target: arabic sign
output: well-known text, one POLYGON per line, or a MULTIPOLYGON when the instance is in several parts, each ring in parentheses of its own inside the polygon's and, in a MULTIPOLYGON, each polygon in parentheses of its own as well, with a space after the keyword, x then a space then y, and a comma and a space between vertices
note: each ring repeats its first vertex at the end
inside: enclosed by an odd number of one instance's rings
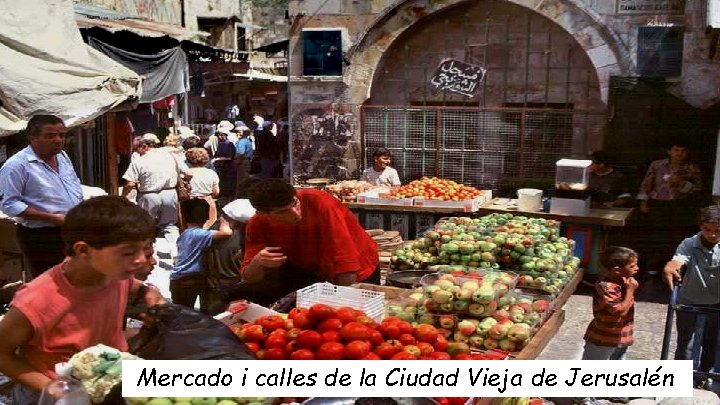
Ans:
POLYGON ((616 12, 619 14, 684 14, 684 0, 616 0, 616 12))
POLYGON ((486 69, 478 66, 455 60, 449 59, 444 59, 437 69, 430 82, 436 89, 452 91, 470 97, 476 92, 486 73, 486 69))

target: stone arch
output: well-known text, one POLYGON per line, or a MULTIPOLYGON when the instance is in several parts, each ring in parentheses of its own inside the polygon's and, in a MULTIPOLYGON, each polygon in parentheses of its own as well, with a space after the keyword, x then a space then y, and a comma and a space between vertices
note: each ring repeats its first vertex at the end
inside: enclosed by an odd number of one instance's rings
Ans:
MULTIPOLYGON (((349 52, 351 64, 345 76, 349 87, 348 100, 357 104, 361 104, 370 97, 373 77, 385 51, 391 47, 394 41, 410 27, 424 18, 446 10, 451 7, 477 0, 397 0, 382 13, 349 52)), ((532 10, 544 16, 558 25, 575 38, 578 43, 585 51, 595 69, 600 87, 602 101, 607 102, 611 75, 619 75, 629 72, 630 64, 621 56, 628 53, 618 37, 600 23, 600 17, 577 0, 499 0, 515 4, 532 10)))

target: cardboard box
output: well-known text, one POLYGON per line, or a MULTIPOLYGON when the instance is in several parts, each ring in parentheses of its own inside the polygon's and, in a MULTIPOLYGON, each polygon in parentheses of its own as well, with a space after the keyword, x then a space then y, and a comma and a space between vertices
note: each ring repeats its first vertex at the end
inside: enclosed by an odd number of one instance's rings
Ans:
POLYGON ((243 300, 235 301, 230 304, 227 311, 214 316, 214 318, 222 322, 227 325, 252 322, 262 316, 277 314, 277 312, 257 304, 243 300))
POLYGON ((474 212, 484 205, 488 203, 492 200, 492 190, 482 190, 482 195, 472 200, 454 201, 446 201, 417 198, 414 199, 414 205, 422 207, 455 208, 460 209, 465 212, 474 212))

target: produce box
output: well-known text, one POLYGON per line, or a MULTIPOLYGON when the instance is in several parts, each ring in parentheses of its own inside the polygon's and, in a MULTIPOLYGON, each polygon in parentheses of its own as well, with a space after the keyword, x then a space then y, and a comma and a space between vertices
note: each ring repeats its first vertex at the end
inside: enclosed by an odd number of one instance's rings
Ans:
POLYGON ((474 212, 479 210, 483 206, 492 200, 492 190, 482 190, 482 195, 474 199, 459 201, 447 201, 419 198, 415 198, 413 204, 416 206, 434 208, 456 208, 461 209, 465 212, 474 212))
POLYGON ((236 301, 233 301, 225 312, 216 315, 213 317, 227 325, 252 322, 256 319, 262 316, 277 314, 275 311, 257 304, 243 300, 236 301))
POLYGON ((320 303, 335 307, 349 307, 361 310, 369 317, 378 322, 379 322, 385 317, 385 296, 384 292, 373 291, 341 286, 337 286, 330 283, 317 283, 301 289, 297 291, 297 302, 296 306, 299 308, 308 308, 315 304, 320 303))
POLYGON ((413 206, 413 198, 390 198, 390 188, 378 188, 364 192, 357 195, 357 202, 367 204, 376 204, 400 206, 413 206))

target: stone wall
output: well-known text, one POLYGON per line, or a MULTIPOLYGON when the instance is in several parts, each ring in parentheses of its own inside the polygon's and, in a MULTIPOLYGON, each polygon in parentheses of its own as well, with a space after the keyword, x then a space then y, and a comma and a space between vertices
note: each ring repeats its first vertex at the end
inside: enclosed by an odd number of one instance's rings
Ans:
MULTIPOLYGON (((373 87, 383 60, 408 30, 429 16, 436 15, 468 2, 464 0, 368 0, 364 1, 342 0, 295 0, 290 2, 290 13, 293 23, 290 30, 291 88, 291 115, 301 114, 309 104, 319 109, 324 102, 325 109, 334 104, 357 108, 376 96, 373 87), (342 29, 344 55, 349 62, 340 78, 310 78, 302 76, 302 44, 300 40, 302 29, 319 27, 342 29)), ((705 38, 705 1, 681 2, 686 4, 684 14, 617 14, 615 0, 497 0, 473 3, 495 5, 506 3, 524 7, 542 16, 572 37, 585 55, 594 72, 600 103, 590 102, 586 105, 602 106, 607 102, 611 76, 635 76, 638 26, 649 25, 683 25, 685 29, 682 77, 675 80, 668 90, 692 106, 703 108, 708 107, 720 101, 720 70, 715 62, 708 59, 710 39, 705 38)), ((602 130, 595 130, 591 135, 594 139, 584 139, 573 146, 573 150, 580 153, 588 152, 602 144, 602 130)), ((302 167, 296 166, 296 174, 302 174, 302 167)), ((353 142, 361 141, 358 133, 353 142)))

